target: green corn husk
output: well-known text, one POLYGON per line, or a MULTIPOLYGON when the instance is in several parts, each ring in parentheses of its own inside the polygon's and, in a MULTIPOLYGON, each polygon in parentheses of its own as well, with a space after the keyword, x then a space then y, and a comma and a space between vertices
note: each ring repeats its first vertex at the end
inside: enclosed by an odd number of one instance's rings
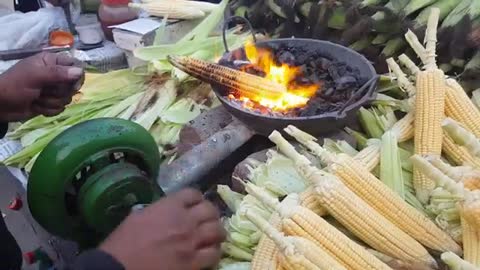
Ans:
POLYGON ((371 42, 372 45, 382 45, 387 43, 390 37, 388 34, 385 34, 381 33, 383 34, 378 34, 371 42))
POLYGON ((333 11, 328 21, 328 27, 332 29, 341 30, 345 29, 347 24, 346 21, 346 11, 344 7, 338 7, 333 10, 333 11))
POLYGON ((441 255, 441 257, 442 261, 448 266, 450 270, 478 270, 478 268, 470 263, 464 260, 453 252, 446 252, 441 255))
POLYGON ((364 0, 360 3, 360 7, 366 7, 371 6, 384 4, 387 1, 381 0, 364 0))
POLYGON ((413 28, 419 28, 427 25, 429 15, 430 15, 431 8, 438 8, 440 9, 440 13, 439 20, 442 21, 459 5, 462 0, 438 0, 438 1, 421 11, 419 15, 415 18, 415 27, 413 28))
POLYGON ((469 75, 471 76, 480 74, 480 50, 474 54, 474 55, 467 63, 464 68, 464 73, 469 75))
POLYGON ((480 109, 480 89, 479 89, 472 91, 472 100, 475 105, 480 109))
POLYGON ((407 16, 417 11, 434 3, 438 1, 436 0, 412 0, 405 6, 404 10, 404 14, 407 16))
POLYGON ((444 20, 441 25, 441 28, 453 27, 459 23, 466 15, 472 20, 476 18, 480 15, 480 1, 474 0, 463 0, 456 6, 444 20))
POLYGON ((358 131, 353 130, 347 127, 346 126, 345 131, 356 140, 357 148, 357 149, 361 150, 367 146, 368 144, 368 137, 364 134, 358 131))
POLYGON ((356 51, 361 51, 365 49, 371 45, 371 41, 372 39, 368 37, 361 39, 351 44, 349 47, 350 48, 356 51))
POLYGON ((442 63, 444 64, 440 64, 439 67, 442 71, 446 73, 452 70, 453 69, 453 65, 449 64, 448 64, 442 63))
POLYGON ((383 49, 381 53, 387 58, 392 56, 401 50, 406 47, 407 44, 403 37, 399 37, 388 41, 386 44, 385 48, 383 49))
POLYGON ((221 247, 222 251, 226 254, 233 258, 243 261, 251 261, 253 257, 254 251, 252 250, 247 249, 239 247, 227 242, 226 242, 221 245, 221 247))
POLYGON ((370 111, 362 107, 361 107, 358 112, 359 120, 363 130, 366 132, 369 138, 380 138, 383 134, 383 130, 381 126, 379 124, 375 115, 370 111))
POLYGON ((394 131, 388 131, 383 134, 382 139, 380 159, 380 180, 384 183, 389 187, 401 197, 405 200, 405 194, 401 160, 399 152, 398 142, 394 131))

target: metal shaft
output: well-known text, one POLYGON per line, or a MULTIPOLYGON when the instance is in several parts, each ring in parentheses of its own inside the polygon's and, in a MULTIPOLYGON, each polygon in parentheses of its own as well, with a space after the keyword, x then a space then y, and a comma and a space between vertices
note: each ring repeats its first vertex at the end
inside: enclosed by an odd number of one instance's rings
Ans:
POLYGON ((181 156, 181 157, 170 164, 161 166, 157 180, 157 183, 166 194, 172 193, 196 183, 203 177, 213 168, 217 166, 231 154, 249 140, 254 135, 254 131, 251 130, 237 120, 235 120, 226 127, 213 135, 203 142, 181 156))

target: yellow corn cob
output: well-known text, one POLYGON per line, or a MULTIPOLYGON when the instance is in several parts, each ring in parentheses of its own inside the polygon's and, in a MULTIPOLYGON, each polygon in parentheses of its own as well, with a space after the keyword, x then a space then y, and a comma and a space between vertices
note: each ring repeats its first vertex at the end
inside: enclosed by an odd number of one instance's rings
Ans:
POLYGON ((257 214, 250 210, 247 210, 244 215, 272 240, 278 248, 278 256, 279 264, 288 269, 297 270, 295 269, 316 270, 330 269, 335 270, 346 270, 346 268, 333 258, 324 250, 321 247, 317 246, 309 240, 298 237, 286 237, 276 228, 271 225, 257 214))
POLYGON ((316 191, 315 191, 313 186, 309 187, 305 190, 305 191, 300 194, 300 198, 301 206, 305 207, 305 208, 309 209, 315 213, 320 216, 325 216, 328 214, 326 210, 321 204, 317 198, 317 196, 316 191))
POLYGON ((473 178, 467 178, 463 180, 464 187, 468 190, 474 191, 475 190, 480 190, 480 178, 475 178, 471 177, 473 178))
MULTIPOLYGON (((427 250, 418 242, 389 221, 350 190, 337 178, 330 174, 323 172, 310 164, 306 158, 294 150, 293 146, 286 141, 278 132, 274 131, 269 137, 281 150, 289 148, 287 156, 296 164, 297 170, 305 179, 314 185, 318 195, 318 199, 323 207, 325 207, 330 214, 356 236, 372 247, 391 256, 413 263, 421 263, 428 265, 435 266, 436 262, 429 254, 427 250)), ((289 134, 291 130, 287 129, 289 134)))
POLYGON ((463 237, 464 259, 477 267, 480 267, 480 200, 469 200, 467 199, 460 208, 462 229, 463 237))
MULTIPOLYGON (((426 216, 407 203, 397 194, 384 184, 366 169, 364 165, 345 154, 333 155, 311 140, 306 139, 304 133, 291 125, 284 130, 305 146, 321 159, 328 162, 329 166, 328 169, 345 183, 347 187, 390 221, 402 230, 424 245, 432 249, 440 251, 451 251, 460 254, 462 250, 449 235, 439 228, 426 216)), ((282 143, 278 141, 274 141, 280 149, 283 154, 290 158, 294 157, 292 150, 285 147, 281 147, 282 143)))
POLYGON ((319 195, 319 199, 331 215, 358 237, 370 246, 381 252, 393 257, 412 263, 418 263, 436 267, 436 262, 424 247, 381 215, 349 189, 339 180, 335 176, 329 175, 325 175, 325 179, 314 184, 319 195))
MULTIPOLYGON (((184 0, 173 0, 170 4, 174 4, 179 7, 183 7, 194 8, 202 11, 206 13, 209 13, 218 8, 219 4, 216 4, 207 2, 184 0)), ((165 0, 142 0, 141 2, 145 4, 145 3, 152 4, 158 4, 159 2, 162 4, 161 2, 165 2, 165 0)))
POLYGON ((282 221, 282 231, 288 235, 302 237, 314 242, 333 258, 335 259, 348 269, 391 269, 365 249, 350 239, 322 218, 305 207, 300 206, 299 199, 295 194, 291 194, 280 203, 266 194, 264 190, 250 183, 245 182, 245 187, 248 193, 254 196, 267 206, 280 214, 282 221))
MULTIPOLYGON (((442 145, 442 134, 441 123, 445 114, 445 93, 447 87, 444 72, 436 65, 436 54, 437 32, 440 13, 440 8, 431 8, 425 35, 425 48, 419 41, 413 32, 409 31, 405 36, 407 41, 423 62, 425 69, 424 71, 415 70, 416 76, 416 87, 414 112, 415 116, 414 127, 414 146, 416 154, 425 155, 441 155, 442 145)), ((414 167, 414 176, 413 183, 417 198, 424 204, 428 202, 431 192, 435 187, 434 182, 423 175, 414 167)))
POLYGON ((466 166, 458 167, 454 167, 448 164, 437 157, 428 157, 429 162, 447 176, 451 178, 457 182, 461 182, 467 190, 473 190, 480 189, 480 170, 475 170, 471 167, 466 166))
POLYGON ((403 118, 398 121, 392 126, 392 130, 396 130, 395 131, 398 137, 398 142, 404 142, 410 140, 414 135, 414 124, 415 114, 412 112, 408 112, 403 118))
MULTIPOLYGON (((263 234, 256 248, 252 261, 251 266, 251 270, 277 270, 277 258, 278 250, 276 244, 265 234, 263 234)), ((281 221, 280 217, 277 213, 273 213, 269 221, 270 225, 277 230, 281 230, 281 221)))
POLYGON ((355 160, 364 164, 367 169, 367 170, 371 171, 379 164, 380 160, 380 156, 381 144, 379 143, 374 143, 369 145, 356 154, 354 158, 355 160))
MULTIPOLYGON (((441 156, 443 131, 441 125, 444 118, 444 99, 446 86, 445 81, 445 74, 439 69, 420 72, 417 77, 415 105, 414 138, 414 142, 415 154, 426 155, 424 154, 441 156)), ((423 175, 414 167, 414 186, 417 198, 423 203, 427 203, 431 192, 435 187, 434 182, 423 175)))
POLYGON ((311 241, 300 237, 290 237, 285 238, 293 243, 300 254, 290 255, 286 252, 279 256, 279 261, 289 267, 284 267, 289 270, 298 270, 303 269, 308 270, 312 269, 325 270, 329 269, 334 270, 346 270, 347 268, 340 264, 337 260, 333 258, 320 247, 316 245, 311 241))
POLYGON ((300 236, 315 242, 318 245, 322 247, 333 257, 349 269, 390 269, 388 266, 371 254, 365 249, 351 240, 332 226, 327 222, 307 209, 303 208, 296 208, 290 217, 282 221, 282 225, 283 231, 289 235, 300 236))
POLYGON ((197 19, 205 17, 206 14, 200 9, 188 6, 183 6, 167 1, 160 1, 158 2, 141 4, 139 3, 130 3, 129 7, 137 9, 141 9, 147 12, 150 16, 167 17, 170 19, 197 19))
POLYGON ((445 118, 442 123, 443 129, 450 135, 454 142, 462 146, 465 146, 466 148, 472 155, 480 158, 480 141, 471 131, 466 128, 460 123, 456 121, 451 118, 445 118))
POLYGON ((461 123, 468 129, 477 137, 480 137, 480 112, 473 103, 459 83, 453 79, 447 79, 446 82, 447 86, 446 90, 445 107, 445 112, 446 116, 451 118, 461 123))
POLYGON ((168 59, 172 65, 190 75, 205 82, 213 84, 218 84, 233 90, 240 92, 245 96, 254 98, 259 95, 273 99, 280 98, 286 91, 285 86, 279 84, 264 78, 206 61, 183 56, 169 56, 168 59))
POLYGON ((432 249, 440 251, 451 251, 461 255, 461 249, 449 235, 439 228, 427 217, 406 202, 399 196, 380 181, 362 166, 346 155, 339 155, 335 163, 331 165, 331 170, 354 192, 393 223, 405 232, 424 245, 432 249))
POLYGON ((444 153, 451 161, 455 163, 455 165, 461 165, 459 166, 466 165, 471 166, 477 169, 480 169, 480 158, 473 155, 463 146, 456 144, 450 136, 445 131, 444 133, 442 147, 444 153))

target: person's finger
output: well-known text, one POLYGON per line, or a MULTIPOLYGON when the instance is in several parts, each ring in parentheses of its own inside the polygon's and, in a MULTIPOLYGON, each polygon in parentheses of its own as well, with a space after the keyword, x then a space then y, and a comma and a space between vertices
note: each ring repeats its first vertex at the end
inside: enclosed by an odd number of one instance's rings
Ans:
POLYGON ((82 68, 71 66, 51 65, 53 66, 47 66, 44 71, 44 73, 46 72, 49 74, 44 74, 46 81, 50 83, 63 83, 61 82, 71 83, 75 82, 81 79, 84 74, 84 70, 82 68))
POLYGON ((182 205, 188 208, 192 207, 200 203, 205 200, 204 199, 202 193, 197 190, 189 188, 190 189, 185 189, 180 191, 173 195, 172 196, 173 199, 177 200, 182 203, 182 205))
POLYGON ((52 97, 41 97, 41 98, 35 101, 34 103, 40 107, 46 108, 49 109, 61 109, 63 108, 71 102, 71 97, 56 98, 52 97))
POLYGON ((193 261, 194 263, 194 268, 192 269, 205 269, 215 267, 219 262, 221 258, 221 250, 219 246, 212 246, 210 247, 209 247, 198 250, 193 261))
POLYGON ((73 66, 75 63, 75 58, 69 56, 65 54, 59 53, 60 54, 56 54, 56 64, 62 66, 73 66))
POLYGON ((75 87, 71 84, 61 83, 57 83, 59 84, 44 87, 41 91, 42 91, 42 96, 46 97, 50 97, 65 98, 70 97, 75 94, 78 90, 73 88, 75 87))
POLYGON ((196 222, 196 224, 201 224, 206 222, 218 220, 220 218, 220 214, 217 208, 210 202, 206 200, 192 207, 189 211, 189 215, 192 220, 192 222, 196 222))
POLYGON ((57 115, 63 112, 65 108, 55 108, 57 109, 47 108, 34 104, 32 105, 32 110, 35 114, 47 116, 48 117, 57 115))
POLYGON ((219 220, 204 223, 199 227, 198 227, 196 235, 198 236, 197 248, 202 248, 222 243, 226 238, 226 232, 219 220))

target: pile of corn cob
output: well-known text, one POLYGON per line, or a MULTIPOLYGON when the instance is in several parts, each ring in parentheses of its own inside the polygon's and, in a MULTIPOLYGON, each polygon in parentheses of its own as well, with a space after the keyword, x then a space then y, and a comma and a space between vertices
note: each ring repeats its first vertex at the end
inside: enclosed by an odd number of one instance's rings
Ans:
POLYGON ((476 0, 332 0, 322 0, 318 1, 306 0, 295 1, 287 0, 238 0, 233 2, 236 14, 248 18, 255 29, 265 32, 273 37, 285 37, 310 38, 328 40, 342 44, 358 51, 367 56, 375 65, 377 72, 382 73, 386 72, 385 59, 405 53, 413 58, 414 54, 403 37, 405 29, 411 29, 422 39, 430 8, 435 7, 441 9, 439 18, 441 23, 439 31, 439 65, 441 69, 452 74, 461 74, 463 83, 471 89, 479 88, 480 84, 470 85, 475 83, 472 77, 480 74, 480 2, 476 0))
POLYGON ((451 269, 480 269, 480 112, 455 80, 446 77, 436 64, 437 29, 440 11, 434 8, 429 16, 424 46, 411 31, 405 37, 424 65, 420 69, 405 54, 398 58, 404 69, 391 58, 387 62, 395 78, 395 82, 407 97, 403 101, 382 95, 372 108, 360 111, 360 118, 371 116, 370 126, 364 121, 364 129, 373 139, 357 131, 347 130, 357 138, 359 150, 326 140, 323 147, 317 143, 315 138, 291 125, 283 130, 302 145, 296 148, 275 131, 269 137, 280 153, 270 149, 269 160, 287 159, 283 166, 291 166, 295 172, 288 171, 290 185, 285 185, 279 190, 272 188, 273 179, 266 181, 241 181, 248 195, 228 191, 235 196, 222 196, 235 214, 225 222, 229 235, 224 247, 226 256, 242 261, 240 266, 225 260, 222 269, 439 269, 444 263, 451 269), (395 111, 404 111, 404 116, 396 122, 395 111), (293 186, 298 182, 297 191, 293 186))

